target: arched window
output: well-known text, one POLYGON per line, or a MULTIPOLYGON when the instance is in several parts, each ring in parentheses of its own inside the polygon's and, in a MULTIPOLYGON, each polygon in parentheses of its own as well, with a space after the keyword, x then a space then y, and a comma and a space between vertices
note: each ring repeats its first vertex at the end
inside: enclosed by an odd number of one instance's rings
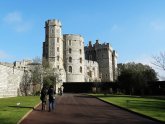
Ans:
POLYGON ((81 55, 81 49, 79 50, 80 52, 81 55))
POLYGON ((69 57, 69 62, 72 62, 72 57, 69 57))
POLYGON ((80 58, 80 63, 82 63, 82 58, 80 58))
POLYGON ((69 66, 69 72, 72 72, 72 66, 69 66))
POLYGON ((54 33, 54 27, 52 25, 50 28, 50 33, 54 33))
POLYGON ((69 45, 71 45, 71 40, 69 40, 69 45))
POLYGON ((59 56, 57 56, 57 61, 59 61, 59 56))
POLYGON ((80 65, 80 73, 82 73, 82 67, 80 65))
POLYGON ((57 43, 59 43, 59 38, 57 38, 57 43))
POLYGON ((72 51, 71 47, 70 49, 69 47, 69 53, 73 52, 72 51))
POLYGON ((57 47, 57 52, 59 52, 59 47, 57 47))

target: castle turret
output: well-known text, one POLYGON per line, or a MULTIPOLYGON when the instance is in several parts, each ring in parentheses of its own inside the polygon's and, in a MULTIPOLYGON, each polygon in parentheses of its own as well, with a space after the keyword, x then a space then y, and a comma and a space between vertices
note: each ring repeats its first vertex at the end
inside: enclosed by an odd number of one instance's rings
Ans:
POLYGON ((45 23, 45 42, 43 44, 43 59, 46 59, 49 63, 49 65, 53 68, 59 68, 57 69, 63 68, 63 41, 61 26, 62 28, 61 22, 58 20, 47 20, 45 23))
POLYGON ((84 52, 84 41, 82 36, 80 35, 70 34, 66 34, 63 36, 64 40, 64 54, 65 62, 64 66, 66 71, 66 82, 84 82, 84 59, 85 61, 84 52))

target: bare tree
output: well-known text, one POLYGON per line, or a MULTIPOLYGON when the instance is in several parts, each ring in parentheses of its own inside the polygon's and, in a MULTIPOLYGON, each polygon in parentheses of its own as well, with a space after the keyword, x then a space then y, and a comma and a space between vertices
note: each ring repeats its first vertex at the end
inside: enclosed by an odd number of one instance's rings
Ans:
POLYGON ((33 61, 34 62, 29 64, 29 69, 32 75, 32 80, 33 90, 33 94, 36 95, 38 94, 41 89, 42 81, 42 74, 43 70, 41 62, 41 59, 39 57, 35 57, 33 60, 33 61))
POLYGON ((20 84, 20 88, 21 94, 27 96, 29 94, 30 90, 31 83, 32 81, 32 77, 30 72, 26 70, 24 70, 24 72, 21 83, 20 84))
POLYGON ((42 60, 42 65, 44 70, 47 70, 45 69, 50 68, 48 60, 47 61, 44 57, 42 60))
POLYGON ((36 56, 33 60, 33 63, 38 63, 36 64, 40 63, 40 65, 42 61, 40 57, 36 56))
POLYGON ((159 52, 161 53, 157 56, 154 56, 153 58, 154 60, 153 65, 154 65, 161 69, 165 71, 165 52, 159 52))

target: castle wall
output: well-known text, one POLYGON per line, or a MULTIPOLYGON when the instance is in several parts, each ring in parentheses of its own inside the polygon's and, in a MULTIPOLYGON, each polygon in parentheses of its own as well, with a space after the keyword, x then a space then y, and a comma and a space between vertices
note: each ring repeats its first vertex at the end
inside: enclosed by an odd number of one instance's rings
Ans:
POLYGON ((1 63, 0 64, 0 98, 5 97, 13 97, 17 96, 19 92, 19 88, 23 75, 24 71, 20 69, 16 69, 12 67, 14 66, 8 66, 1 63))
POLYGON ((64 46, 64 59, 65 57, 64 63, 64 67, 66 71, 66 82, 84 82, 84 59, 85 61, 84 54, 84 41, 82 36, 78 35, 69 34, 65 34, 64 36, 63 34, 64 46))
POLYGON ((85 61, 85 68, 84 66, 85 70, 85 80, 86 82, 95 81, 99 81, 100 80, 99 77, 99 66, 97 62, 96 61, 86 60, 85 61))
POLYGON ((115 81, 114 80, 114 75, 115 71, 112 69, 116 68, 114 66, 116 62, 117 56, 116 59, 113 59, 113 50, 111 46, 110 47, 109 43, 105 44, 104 42, 104 44, 100 44, 98 40, 96 40, 96 42, 93 46, 90 40, 89 45, 90 46, 86 46, 85 49, 85 58, 88 60, 97 61, 99 66, 99 71, 102 83, 103 82, 115 81))

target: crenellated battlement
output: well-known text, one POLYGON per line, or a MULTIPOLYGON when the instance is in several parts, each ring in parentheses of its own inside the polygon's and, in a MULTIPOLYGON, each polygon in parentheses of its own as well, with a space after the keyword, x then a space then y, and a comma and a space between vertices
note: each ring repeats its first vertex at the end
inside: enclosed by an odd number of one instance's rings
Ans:
POLYGON ((63 37, 66 38, 67 36, 67 39, 76 40, 83 40, 83 37, 79 34, 63 34, 63 37))
POLYGON ((109 43, 105 43, 105 42, 101 44, 99 40, 95 40, 97 41, 93 44, 92 45, 92 41, 89 41, 89 42, 88 46, 85 46, 85 49, 95 49, 96 50, 101 49, 105 49, 113 51, 113 49, 109 43))
POLYGON ((60 26, 61 28, 62 25, 60 21, 60 20, 53 19, 51 20, 47 20, 45 23, 45 25, 58 26, 60 26))

